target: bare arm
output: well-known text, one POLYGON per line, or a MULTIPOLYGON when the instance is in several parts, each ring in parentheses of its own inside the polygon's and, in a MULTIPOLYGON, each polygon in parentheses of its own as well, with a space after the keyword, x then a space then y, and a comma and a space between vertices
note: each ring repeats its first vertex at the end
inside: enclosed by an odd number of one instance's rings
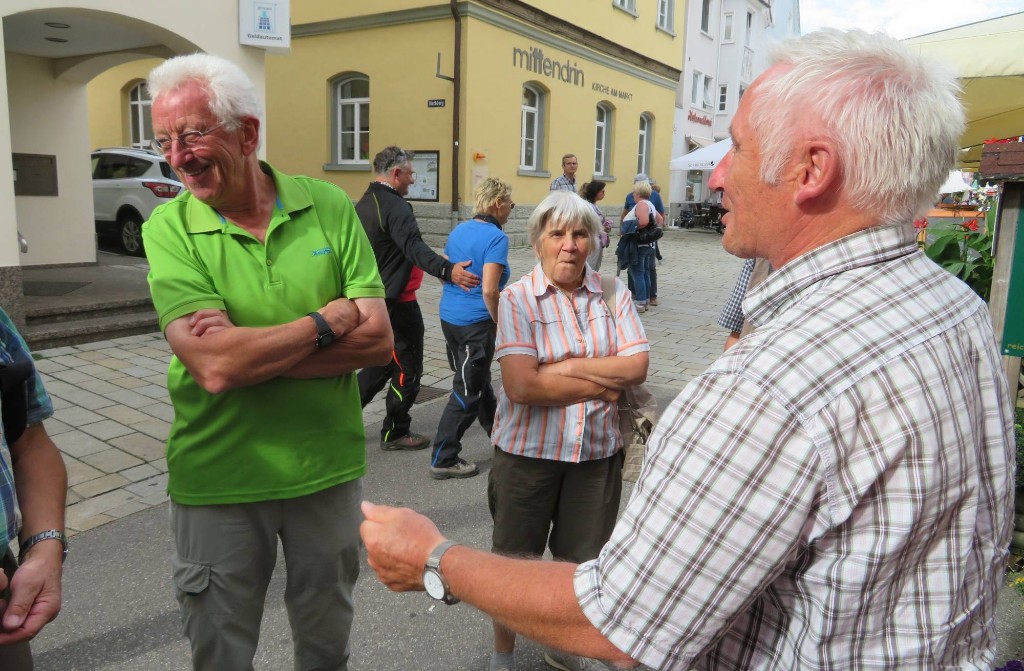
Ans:
POLYGON ((494 263, 485 263, 483 271, 482 293, 484 302, 493 321, 497 322, 499 295, 500 297, 499 283, 504 267, 502 264, 494 263))
MULTIPOLYGON (((63 530, 67 482, 66 470, 59 452, 41 423, 27 427, 19 439, 10 446, 11 457, 19 505, 24 519, 20 537, 26 539, 39 532, 52 529, 63 530)), ((61 608, 62 546, 56 539, 37 543, 24 554, 24 559, 11 584, 11 598, 7 604, 0 603, 0 613, 4 617, 0 626, 0 645, 31 639, 48 623, 56 617, 61 608)), ((0 590, 5 586, 6 579, 0 571, 0 590)))
POLYGON ((637 226, 639 230, 649 225, 650 219, 650 214, 653 210, 652 209, 647 201, 640 201, 636 207, 637 226))
POLYGON ((302 378, 315 378, 339 376, 369 366, 383 365, 390 360, 394 345, 392 331, 385 301, 379 298, 361 298, 353 300, 360 313, 360 324, 326 349, 317 350, 284 373, 285 377, 302 378))
POLYGON ((646 351, 629 356, 585 357, 571 358, 556 363, 539 366, 542 375, 559 375, 588 380, 606 388, 622 390, 646 381, 650 357, 646 351))
MULTIPOLYGON (((635 661, 616 648, 587 620, 576 599, 573 582, 576 565, 564 562, 550 562, 510 559, 456 545, 442 558, 441 569, 454 595, 516 631, 540 643, 588 657, 610 660, 621 665, 636 665, 635 661)), ((429 552, 445 539, 431 521, 411 510, 377 506, 364 501, 363 511, 366 518, 361 527, 361 534, 368 551, 369 563, 384 584, 394 591, 422 590, 422 574, 429 552)))
POLYGON ((618 399, 619 393, 589 380, 574 377, 542 374, 536 357, 522 354, 510 354, 499 359, 502 376, 502 383, 506 394, 512 402, 531 406, 564 406, 595 399, 601 399, 613 402, 618 399))
MULTIPOLYGON (((204 310, 175 320, 166 326, 165 335, 172 350, 196 381, 209 393, 221 393, 231 389, 253 385, 284 374, 315 351, 316 324, 307 316, 285 324, 269 327, 208 327, 206 322, 216 318, 207 315, 213 311, 204 310)), ((338 337, 343 337, 359 323, 359 312, 354 303, 343 297, 330 302, 319 310, 338 337)))

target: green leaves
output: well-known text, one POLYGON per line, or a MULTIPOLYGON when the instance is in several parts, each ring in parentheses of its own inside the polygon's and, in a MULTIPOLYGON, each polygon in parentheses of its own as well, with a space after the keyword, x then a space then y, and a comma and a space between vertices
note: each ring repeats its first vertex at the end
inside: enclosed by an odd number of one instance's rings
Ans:
POLYGON ((991 254, 992 236, 987 230, 978 230, 978 223, 975 218, 958 224, 951 228, 938 230, 929 228, 933 241, 925 247, 925 252, 931 259, 966 283, 984 300, 988 300, 992 281, 994 260, 991 254))

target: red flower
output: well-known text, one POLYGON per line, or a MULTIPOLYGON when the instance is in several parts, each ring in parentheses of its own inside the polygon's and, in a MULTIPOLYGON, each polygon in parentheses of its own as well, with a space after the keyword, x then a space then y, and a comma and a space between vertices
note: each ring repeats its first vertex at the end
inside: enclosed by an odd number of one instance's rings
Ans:
POLYGON ((928 221, 926 217, 922 217, 914 220, 913 224, 915 229, 923 229, 927 227, 928 221))
POLYGON ((978 220, 976 218, 969 220, 965 221, 962 225, 966 230, 975 231, 975 232, 979 230, 978 220))

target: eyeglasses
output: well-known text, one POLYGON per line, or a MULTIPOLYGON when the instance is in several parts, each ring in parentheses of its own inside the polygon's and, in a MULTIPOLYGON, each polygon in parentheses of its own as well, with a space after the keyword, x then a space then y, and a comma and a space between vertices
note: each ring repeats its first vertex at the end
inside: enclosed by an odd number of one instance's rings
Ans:
POLYGON ((203 138, 224 126, 225 121, 215 126, 204 131, 191 131, 179 134, 176 138, 166 137, 155 138, 150 142, 153 149, 163 154, 168 154, 171 150, 174 142, 177 141, 182 148, 192 148, 199 144, 203 138))

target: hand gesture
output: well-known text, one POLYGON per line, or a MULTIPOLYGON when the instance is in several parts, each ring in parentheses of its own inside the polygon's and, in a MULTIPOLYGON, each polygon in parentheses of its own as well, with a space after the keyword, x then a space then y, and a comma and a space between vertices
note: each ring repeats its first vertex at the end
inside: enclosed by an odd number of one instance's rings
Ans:
POLYGON ((228 317, 226 311, 214 309, 201 309, 192 314, 189 318, 189 324, 191 328, 191 335, 198 337, 206 336, 235 326, 228 317))
MULTIPOLYGON (((40 632, 43 627, 54 619, 60 611, 62 602, 61 587, 62 568, 61 564, 62 548, 58 542, 46 542, 34 547, 26 556, 25 561, 19 568, 10 583, 10 598, 6 601, 0 600, 0 646, 31 640, 40 632)), ((7 584, 7 577, 0 571, 0 592, 7 584)))
POLYGON ((364 500, 361 507, 366 520, 361 524, 360 532, 368 553, 368 562, 382 583, 394 591, 423 590, 422 577, 424 567, 431 551, 445 540, 436 527, 429 519, 410 509, 376 505, 364 500))
POLYGON ((467 291, 479 285, 481 278, 465 269, 472 263, 471 259, 463 262, 454 263, 451 272, 451 282, 467 291))
POLYGON ((360 323, 361 317, 359 310, 355 303, 349 299, 342 297, 329 302, 319 311, 324 317, 335 333, 336 338, 340 338, 357 327, 360 323))

